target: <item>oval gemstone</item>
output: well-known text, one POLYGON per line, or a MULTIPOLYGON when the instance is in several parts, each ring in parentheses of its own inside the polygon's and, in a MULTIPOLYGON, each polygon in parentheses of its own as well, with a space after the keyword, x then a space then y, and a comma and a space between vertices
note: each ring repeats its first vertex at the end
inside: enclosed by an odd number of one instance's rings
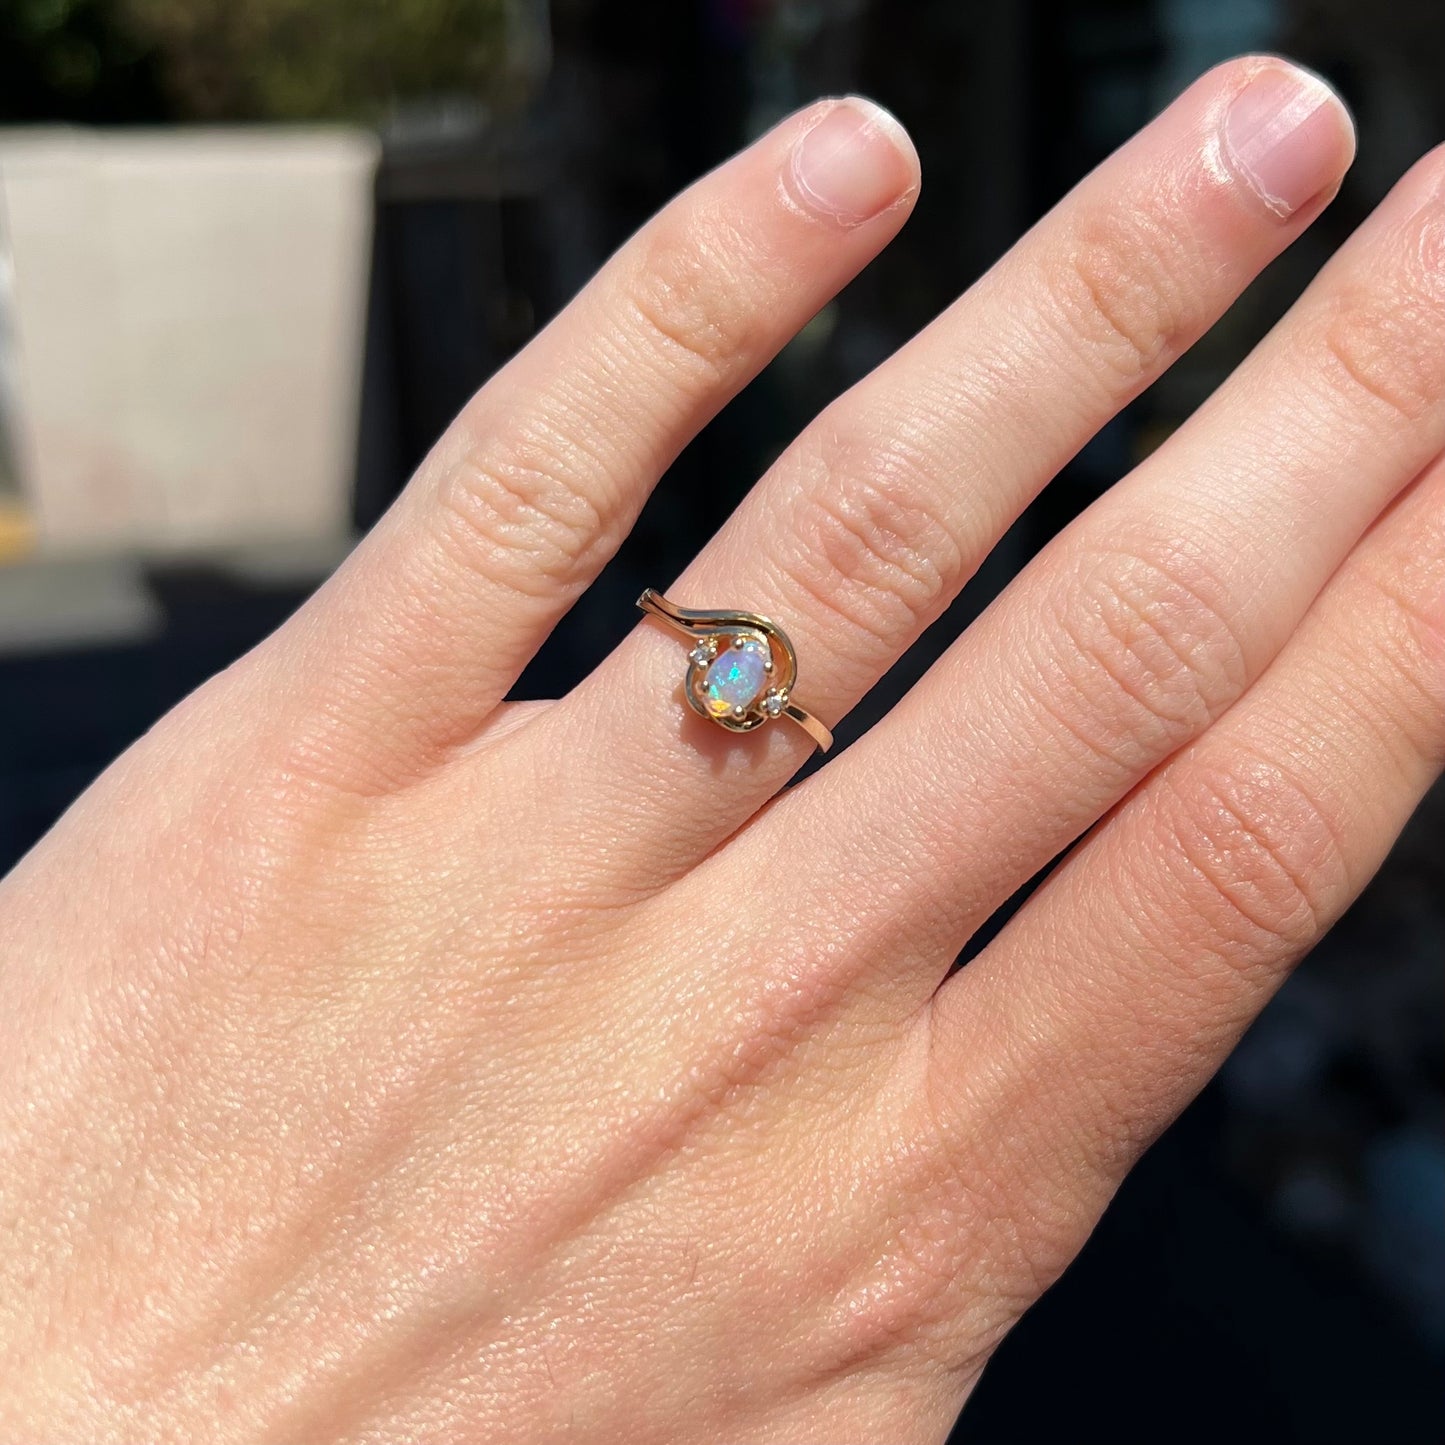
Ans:
POLYGON ((739 708, 746 710, 753 705, 766 688, 768 680, 766 664, 770 653, 764 644, 750 640, 740 647, 729 647, 718 655, 708 668, 703 679, 702 694, 706 707, 712 715, 720 717, 729 715, 739 708))

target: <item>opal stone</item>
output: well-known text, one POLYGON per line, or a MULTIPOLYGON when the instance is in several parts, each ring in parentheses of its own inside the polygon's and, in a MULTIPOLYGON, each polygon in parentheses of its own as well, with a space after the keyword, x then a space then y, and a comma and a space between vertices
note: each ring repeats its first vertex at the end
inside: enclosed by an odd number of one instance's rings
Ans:
POLYGON ((757 641, 748 640, 742 647, 726 647, 709 666, 704 676, 701 692, 706 707, 712 715, 720 717, 732 714, 736 708, 749 709, 766 688, 769 680, 766 666, 769 656, 768 647, 757 641))

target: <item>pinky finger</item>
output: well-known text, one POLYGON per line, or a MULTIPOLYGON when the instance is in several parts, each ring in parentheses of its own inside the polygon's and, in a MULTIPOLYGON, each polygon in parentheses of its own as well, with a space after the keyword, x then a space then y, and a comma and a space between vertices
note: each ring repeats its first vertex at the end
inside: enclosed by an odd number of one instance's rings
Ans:
MULTIPOLYGON (((1009 1081, 995 1098, 1011 1118, 1009 1159, 1002 1161, 1019 1219, 1072 1218, 1085 1230, 1135 1158, 1204 1084, 1291 968, 1350 904, 1382 861, 1445 760, 1445 464, 1436 463, 1359 545, 1270 670, 1215 726, 1146 781, 1075 851, 977 960, 945 984, 918 1023, 926 1035, 928 1121, 940 1147, 965 1151, 980 1122, 961 1101, 978 1098, 977 1080, 1009 1081)), ((1034 1271, 1052 1272, 1083 1242, 1054 1233, 1054 1259, 1031 1259, 1034 1271)))

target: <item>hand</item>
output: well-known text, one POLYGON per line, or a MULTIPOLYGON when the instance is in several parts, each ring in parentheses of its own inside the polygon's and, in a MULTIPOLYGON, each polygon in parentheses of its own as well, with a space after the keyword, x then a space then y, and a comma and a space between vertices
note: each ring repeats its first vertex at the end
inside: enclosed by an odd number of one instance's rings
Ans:
MULTIPOLYGON (((1445 156, 1423 160, 1199 414, 1047 548, 885 720, 806 782, 775 798, 811 746, 786 720, 734 737, 682 705, 686 644, 649 620, 566 699, 504 704, 522 665, 605 563, 678 448, 902 225, 918 183, 915 156, 893 122, 851 100, 794 116, 665 209, 465 411, 384 521, 291 623, 166 718, 87 793, 0 890, 0 1438, 11 1441, 939 1441, 996 1343, 1072 1258, 1128 1166, 1210 1075, 1284 974, 1359 891, 1439 767, 1445 728, 1445 156), (1088 834, 976 961, 949 976, 959 947, 1020 883, 1088 834)), ((800 659, 798 701, 833 724, 945 607, 1018 511, 1083 442, 1190 344, 1332 196, 1352 151, 1348 118, 1320 84, 1273 59, 1214 70, 1070 196, 936 323, 819 416, 668 594, 683 605, 759 611, 787 627, 800 659)))

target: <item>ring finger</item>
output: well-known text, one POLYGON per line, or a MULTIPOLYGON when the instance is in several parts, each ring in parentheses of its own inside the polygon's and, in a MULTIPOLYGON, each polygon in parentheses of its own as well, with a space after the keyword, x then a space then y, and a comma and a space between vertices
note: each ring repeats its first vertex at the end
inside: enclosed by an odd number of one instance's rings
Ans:
POLYGON ((260 710, 287 739, 289 769, 367 792, 424 777, 475 738, 530 656, 625 536, 657 478, 687 441, 898 231, 917 191, 917 158, 893 117, 865 100, 826 100, 795 114, 677 198, 628 241, 561 314, 474 397, 433 450, 395 505, 308 607, 249 663, 271 681, 260 710))

